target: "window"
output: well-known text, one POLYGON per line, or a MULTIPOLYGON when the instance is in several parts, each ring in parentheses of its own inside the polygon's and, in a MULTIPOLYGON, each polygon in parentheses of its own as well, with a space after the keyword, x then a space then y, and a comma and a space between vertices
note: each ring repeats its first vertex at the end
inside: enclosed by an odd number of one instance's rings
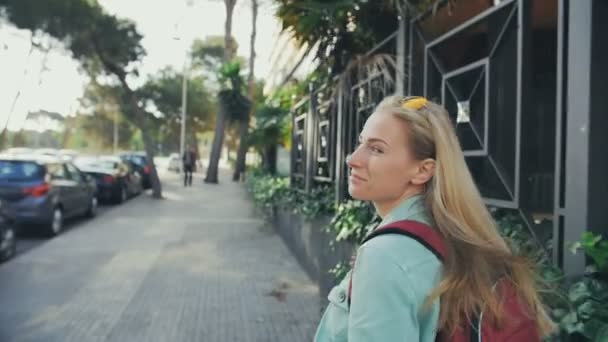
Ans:
POLYGON ((82 182, 82 177, 80 172, 76 167, 71 164, 67 163, 69 164, 65 164, 65 166, 67 170, 68 179, 70 179, 77 182, 82 182))
POLYGON ((42 178, 44 171, 42 167, 35 162, 21 161, 0 161, 0 180, 13 180, 17 181, 24 180, 31 180, 35 179, 42 178))
POLYGON ((48 172, 50 175, 52 180, 65 180, 67 179, 66 172, 62 164, 48 164, 47 167, 48 172))

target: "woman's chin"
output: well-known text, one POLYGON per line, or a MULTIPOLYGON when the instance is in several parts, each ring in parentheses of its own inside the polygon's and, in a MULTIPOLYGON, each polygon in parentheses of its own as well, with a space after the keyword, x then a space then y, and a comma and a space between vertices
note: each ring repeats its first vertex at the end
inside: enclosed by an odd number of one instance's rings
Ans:
POLYGON ((355 185, 349 184, 348 190, 350 195, 353 199, 360 200, 364 200, 362 201, 368 200, 367 196, 366 196, 364 191, 357 186, 355 185))

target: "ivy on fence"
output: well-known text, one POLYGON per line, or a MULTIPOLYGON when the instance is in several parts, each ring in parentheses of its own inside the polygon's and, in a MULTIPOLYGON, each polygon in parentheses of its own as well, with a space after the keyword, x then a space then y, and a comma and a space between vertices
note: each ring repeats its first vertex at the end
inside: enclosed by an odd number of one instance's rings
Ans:
POLYGON ((301 190, 291 187, 289 178, 273 176, 255 170, 248 175, 246 185, 253 199, 255 206, 263 212, 267 217, 271 214, 273 208, 290 210, 295 214, 299 215, 308 220, 311 220, 322 215, 332 215, 335 211, 335 207, 332 189, 327 186, 321 186, 314 189, 309 193, 302 192, 301 190))

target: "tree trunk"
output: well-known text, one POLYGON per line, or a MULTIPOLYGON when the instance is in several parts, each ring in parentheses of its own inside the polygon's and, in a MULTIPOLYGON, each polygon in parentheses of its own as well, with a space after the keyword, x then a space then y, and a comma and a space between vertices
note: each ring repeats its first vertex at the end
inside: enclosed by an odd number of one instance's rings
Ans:
POLYGON ((255 41, 257 32, 256 28, 257 22, 258 4, 257 0, 252 0, 252 30, 250 40, 249 76, 248 74, 249 97, 252 104, 251 109, 247 116, 243 121, 239 123, 239 135, 240 139, 235 168, 235 171, 233 177, 233 181, 239 181, 246 170, 246 156, 248 148, 248 143, 247 139, 250 120, 251 117, 255 111, 255 74, 254 70, 256 53, 255 52, 255 41))
MULTIPOLYGON (((162 186, 159 179, 156 167, 154 161, 154 143, 152 139, 148 128, 145 122, 142 123, 140 127, 142 132, 142 137, 144 141, 144 146, 146 154, 147 159, 150 165, 150 176, 151 184, 153 192, 153 197, 158 199, 162 198, 162 186)), ((138 117, 142 118, 141 113, 138 117)))
POLYGON ((8 134, 6 129, 3 129, 0 134, 0 150, 3 150, 8 144, 7 145, 8 138, 7 136, 8 134))
MULTIPOLYGON (((217 184, 218 182, 218 171, 219 161, 224 140, 224 136, 227 116, 226 108, 222 105, 220 98, 220 110, 218 111, 215 130, 214 138, 210 155, 205 182, 217 184)), ((232 53, 232 16, 237 0, 224 0, 226 11, 224 42, 224 63, 228 62, 233 58, 232 53)))
POLYGON ((277 166, 277 146, 276 144, 272 144, 265 147, 264 156, 264 169, 271 174, 276 174, 277 166))
POLYGON ((136 117, 137 124, 141 130, 146 156, 150 166, 150 178, 152 189, 152 197, 158 199, 162 198, 162 187, 158 175, 154 161, 154 143, 150 133, 145 114, 138 104, 137 98, 134 92, 130 88, 127 83, 125 77, 121 75, 117 75, 125 92, 127 93, 129 100, 136 117))
POLYGON ((152 188, 152 198, 162 199, 162 187, 158 175, 154 161, 154 142, 150 134, 146 114, 140 106, 139 106, 137 97, 134 91, 131 89, 126 80, 126 73, 121 69, 106 59, 102 51, 97 42, 94 41, 94 45, 98 56, 107 72, 115 75, 120 82, 123 90, 126 94, 135 116, 135 124, 140 128, 144 142, 144 148, 146 153, 146 157, 150 166, 150 180, 152 188))
POLYGON ((246 119, 241 120, 239 123, 239 134, 240 138, 235 168, 233 176, 233 181, 239 181, 244 173, 246 164, 246 154, 248 149, 248 145, 247 140, 250 119, 250 115, 248 114, 246 119))
POLYGON ((224 0, 225 5, 226 9, 225 32, 224 39, 224 62, 229 62, 233 58, 232 53, 233 49, 232 44, 232 19, 233 13, 237 0, 224 0))
POLYGON ((205 180, 204 179, 205 183, 209 183, 218 184, 218 172, 219 160, 221 155, 221 151, 223 144, 226 120, 227 113, 225 111, 224 105, 220 102, 220 107, 217 116, 215 131, 209 160, 209 164, 207 168, 207 172, 205 180))

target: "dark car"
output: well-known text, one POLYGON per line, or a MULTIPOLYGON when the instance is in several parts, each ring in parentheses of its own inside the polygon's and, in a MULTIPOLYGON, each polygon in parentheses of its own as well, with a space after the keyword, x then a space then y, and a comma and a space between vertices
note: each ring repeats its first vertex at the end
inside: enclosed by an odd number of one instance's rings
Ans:
POLYGON ((14 256, 16 253, 16 231, 14 225, 13 219, 6 207, 2 201, 0 201, 0 262, 7 260, 14 256))
POLYGON ((73 161, 81 171, 95 179, 97 187, 98 198, 102 201, 107 202, 122 203, 131 197, 139 195, 143 191, 141 177, 131 162, 124 162, 118 157, 106 156, 91 158, 78 158, 73 161))
POLYGON ((150 174, 151 170, 151 164, 148 160, 147 156, 145 152, 123 152, 118 155, 120 159, 126 162, 130 162, 135 168, 135 170, 141 174, 142 187, 145 189, 151 189, 151 178, 150 174))
POLYGON ((17 224, 25 226, 42 225, 46 233, 52 236, 59 234, 63 228, 64 219, 80 215, 95 216, 97 208, 96 184, 92 178, 82 173, 73 164, 54 157, 35 155, 0 155, 0 198, 7 207, 17 224))

